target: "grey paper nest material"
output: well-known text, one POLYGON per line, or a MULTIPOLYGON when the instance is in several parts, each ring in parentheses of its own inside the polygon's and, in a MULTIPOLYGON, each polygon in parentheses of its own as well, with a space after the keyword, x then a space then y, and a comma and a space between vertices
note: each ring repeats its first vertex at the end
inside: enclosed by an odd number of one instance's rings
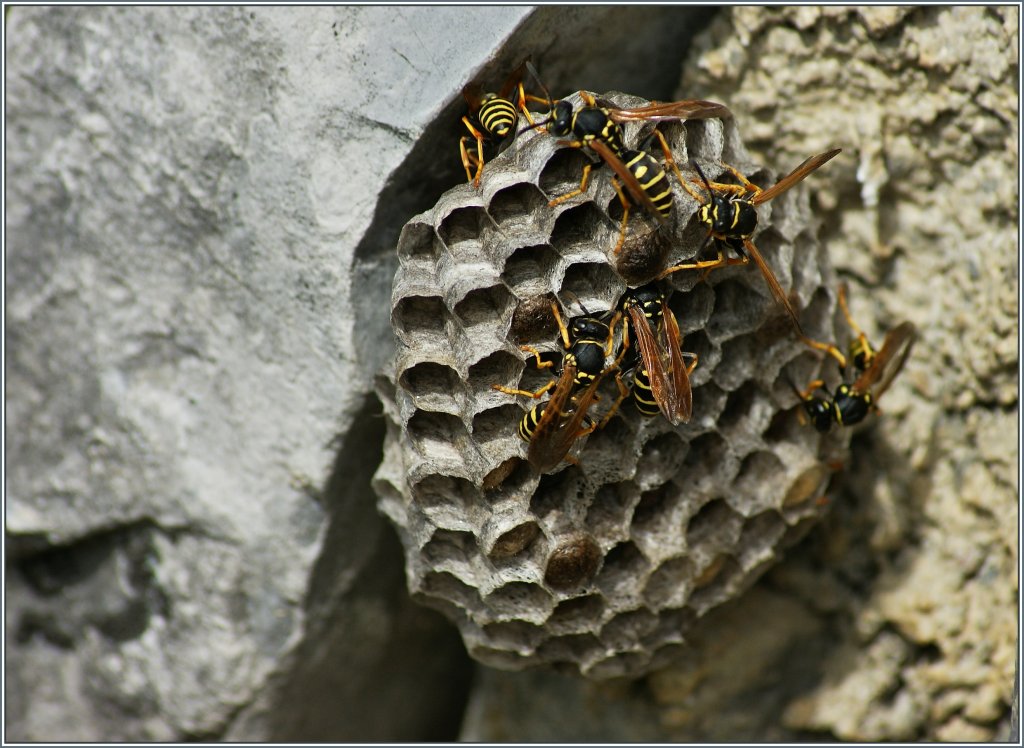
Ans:
MULTIPOLYGON (((505 152, 487 164, 479 192, 468 184, 449 190, 430 211, 411 219, 401 234, 391 318, 399 342, 394 369, 379 386, 389 427, 383 462, 374 478, 381 510, 396 524, 406 550, 408 583, 413 597, 442 611, 458 624, 470 654, 487 664, 512 669, 550 663, 595 678, 639 675, 667 661, 693 621, 749 586, 820 515, 832 461, 844 456, 847 435, 822 436, 799 422, 790 382, 802 385, 825 364, 798 341, 754 265, 716 270, 704 281, 691 271, 670 275, 670 305, 679 319, 685 350, 699 353, 699 365, 692 376, 694 413, 690 423, 674 428, 663 418, 642 419, 629 403, 575 452, 580 463, 540 476, 529 467, 516 424, 534 401, 494 391, 493 383, 535 389, 551 376, 536 370, 520 343, 557 351, 557 333, 548 305, 556 293, 566 303, 573 293, 593 312, 612 308, 626 288, 654 277, 667 259, 675 264, 696 254, 706 233, 695 217, 696 203, 675 183, 674 219, 659 233, 640 209, 630 215, 628 244, 618 259, 613 254, 621 212, 605 168, 596 169, 585 194, 551 209, 547 200, 577 187, 585 156, 538 129, 518 138, 505 152)), ((835 283, 814 234, 806 193, 799 188, 761 207, 756 243, 803 310, 803 323, 820 339, 834 340, 835 283)), ((661 124, 679 165, 695 156, 713 180, 731 163, 764 187, 778 176, 751 164, 732 119, 661 124)), ((626 126, 626 147, 636 146, 652 127, 626 126)), ((601 98, 621 108, 647 103, 611 93, 601 98)), ((597 414, 614 399, 614 383, 606 380, 597 414)))

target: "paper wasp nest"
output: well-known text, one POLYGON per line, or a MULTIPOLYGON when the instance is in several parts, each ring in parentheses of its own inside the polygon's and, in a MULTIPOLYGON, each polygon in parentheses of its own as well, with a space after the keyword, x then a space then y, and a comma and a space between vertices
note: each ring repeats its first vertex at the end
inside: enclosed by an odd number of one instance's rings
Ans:
MULTIPOLYGON (((394 368, 380 385, 388 426, 384 459, 374 479, 381 510, 396 524, 405 547, 409 589, 415 598, 442 611, 458 624, 470 654, 485 663, 510 670, 548 663, 596 678, 639 675, 668 661, 693 621, 749 586, 822 513, 831 462, 843 456, 847 438, 842 432, 823 437, 799 421, 791 382, 801 388, 828 365, 799 342, 754 264, 714 270, 705 280, 690 270, 664 280, 684 338, 683 349, 700 355, 693 375, 693 420, 674 429, 663 417, 643 419, 628 400, 606 427, 579 441, 578 462, 543 476, 530 469, 516 425, 536 401, 494 391, 493 383, 534 390, 550 379, 518 345, 561 351, 549 304, 558 294, 568 315, 580 315, 573 294, 592 312, 613 308, 627 285, 640 285, 665 267, 696 255, 707 232, 694 216, 698 205, 675 183, 674 218, 660 231, 642 209, 631 210, 628 243, 618 259, 613 253, 621 210, 606 167, 595 168, 585 194, 550 209, 548 200, 577 188, 586 156, 539 129, 517 138, 505 152, 487 163, 479 192, 467 183, 445 193, 433 209, 410 220, 400 236, 391 318, 398 344, 394 368)), ((807 333, 834 341, 835 282, 815 235, 805 184, 760 207, 755 243, 798 304, 807 333)), ((685 175, 689 158, 696 157, 711 179, 724 179, 720 161, 733 164, 760 186, 768 186, 795 163, 769 171, 751 164, 732 119, 660 124, 685 175)), ((625 127, 627 147, 636 147, 654 125, 634 122, 625 127)), ((610 375, 592 412, 599 417, 616 397, 610 375)), ((598 100, 621 108, 646 104, 634 98, 612 93, 598 100)))

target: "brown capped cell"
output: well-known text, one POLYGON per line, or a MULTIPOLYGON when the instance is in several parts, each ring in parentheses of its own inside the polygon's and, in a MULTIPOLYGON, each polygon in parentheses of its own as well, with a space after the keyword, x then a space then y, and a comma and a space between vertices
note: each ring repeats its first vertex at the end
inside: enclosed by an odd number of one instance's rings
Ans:
POLYGON ((581 535, 564 541, 550 553, 543 580, 550 588, 558 590, 569 590, 580 586, 590 581, 594 576, 599 568, 602 556, 600 548, 593 538, 581 535))

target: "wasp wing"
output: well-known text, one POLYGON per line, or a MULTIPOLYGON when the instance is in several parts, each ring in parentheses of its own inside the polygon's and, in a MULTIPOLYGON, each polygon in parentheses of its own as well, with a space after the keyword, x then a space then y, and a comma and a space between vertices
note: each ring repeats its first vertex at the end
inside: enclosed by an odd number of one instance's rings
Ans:
POLYGON ((482 86, 476 81, 465 86, 462 90, 462 94, 468 105, 470 113, 474 115, 479 110, 484 94, 482 86))
POLYGON ((641 307, 637 305, 631 305, 628 309, 631 325, 638 349, 640 353, 641 363, 647 373, 652 393, 655 399, 666 418, 672 421, 674 414, 669 410, 668 403, 671 397, 670 390, 673 386, 670 382, 665 370, 665 362, 655 336, 641 307))
POLYGON ((649 105, 637 108, 621 109, 610 108, 611 119, 616 122, 641 121, 661 121, 732 117, 730 110, 724 105, 714 102, 702 100, 682 100, 670 102, 654 102, 649 105))
POLYGON ((576 367, 570 363, 565 363, 557 384, 551 396, 544 406, 544 411, 534 430, 528 446, 528 461, 540 472, 547 472, 557 466, 565 457, 578 435, 579 427, 595 395, 600 378, 591 384, 577 400, 575 408, 571 414, 566 414, 567 406, 572 400, 572 393, 575 385, 576 367))
POLYGON ((916 327, 910 321, 905 321, 887 333, 882 346, 876 353, 871 365, 854 383, 851 388, 854 392, 863 393, 871 391, 874 399, 878 400, 902 369, 912 349, 917 337, 916 327))
POLYGON ((595 139, 587 144, 592 149, 611 167, 633 199, 636 204, 643 205, 647 212, 663 223, 667 220, 660 212, 654 203, 644 190, 636 178, 608 145, 603 140, 595 139))
POLYGON ((662 321, 665 344, 669 354, 670 385, 665 404, 659 403, 663 413, 672 424, 687 423, 692 415, 692 391, 687 368, 683 359, 681 348, 681 339, 677 321, 663 299, 662 304, 662 321))
POLYGON ((773 186, 763 190, 752 198, 751 202, 755 205, 765 203, 789 190, 817 169, 841 152, 841 149, 834 149, 808 158, 790 173, 781 179, 773 186))
POLYGON ((750 239, 743 239, 743 245, 749 257, 753 260, 760 270, 774 297, 784 308, 791 319, 798 335, 804 336, 797 313, 774 273, 756 247, 750 239))

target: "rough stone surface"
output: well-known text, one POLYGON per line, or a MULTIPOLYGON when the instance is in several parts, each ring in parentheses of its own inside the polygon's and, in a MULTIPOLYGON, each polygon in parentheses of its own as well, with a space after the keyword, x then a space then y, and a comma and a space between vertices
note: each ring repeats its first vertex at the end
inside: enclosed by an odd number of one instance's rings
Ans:
MULTIPOLYGON (((585 194, 551 208, 547 201, 578 186, 583 156, 538 128, 522 135, 486 166, 479 190, 467 184, 446 192, 434 208, 407 223, 397 246, 400 263, 392 298, 392 320, 399 342, 393 375, 383 391, 390 433, 376 484, 382 509, 396 524, 406 547, 409 585, 414 597, 442 610, 458 623, 470 654, 486 663, 511 669, 550 663, 597 679, 639 675, 666 661, 694 621, 748 587, 821 514, 832 461, 844 458, 846 431, 824 437, 800 422, 801 410, 789 384, 817 377, 822 357, 798 342, 755 265, 712 272, 705 282, 693 271, 670 276, 685 349, 700 354, 693 377, 694 417, 678 429, 661 417, 645 419, 626 406, 577 453, 579 464, 542 476, 526 464, 517 423, 535 403, 492 390, 494 384, 533 390, 549 379, 516 344, 556 349, 557 332, 547 302, 575 297, 591 312, 613 309, 628 284, 617 271, 627 261, 631 287, 651 279, 667 265, 659 253, 637 277, 635 255, 647 254, 656 237, 669 246, 668 263, 694 260, 707 232, 694 217, 699 204, 674 179, 674 218, 658 237, 642 215, 630 218, 630 241, 618 258, 613 253, 619 228, 610 211, 620 207, 606 169, 596 171, 585 194), (543 325, 521 323, 524 310, 540 306, 543 325)), ((756 241, 794 298, 814 336, 834 338, 835 282, 817 249, 810 209, 802 187, 760 206, 756 241)), ((678 164, 697 158, 712 180, 722 181, 723 160, 767 187, 777 178, 750 162, 730 117, 661 125, 678 164)), ((598 100, 622 108, 644 106, 648 101, 607 93, 598 100)), ((650 129, 631 124, 625 134, 627 147, 637 147, 650 129)), ((607 380, 603 403, 614 401, 615 384, 607 380)))
MULTIPOLYGON (((357 358, 361 335, 351 299, 356 246, 371 224, 376 198, 424 128, 528 9, 330 8, 8 8, 6 171, 7 737, 25 741, 156 740, 282 736, 283 715, 308 717, 286 736, 342 739, 450 738, 468 674, 459 641, 437 615, 404 601, 398 544, 374 509, 368 480, 380 456, 381 422, 366 406, 373 363, 357 358), (302 673, 311 686, 343 672, 342 706, 317 704, 288 673, 302 673), (403 657, 409 668, 382 690, 376 672, 403 657), (408 691, 433 678, 446 682, 426 699, 408 699, 408 691), (346 466, 343 484, 328 482, 334 463, 346 466), (360 720, 390 711, 376 729, 360 720)), ((386 321, 387 292, 377 300, 386 321)))
POLYGON ((922 335, 902 376, 882 401, 883 414, 856 433, 850 461, 836 477, 829 495, 832 511, 823 524, 745 596, 711 615, 687 638, 693 646, 683 660, 623 690, 555 680, 555 676, 494 674, 477 690, 463 736, 470 739, 571 740, 577 734, 629 735, 662 740, 1005 740, 1009 734, 1018 624, 1018 211, 1018 8, 736 8, 719 15, 684 64, 681 94, 727 101, 746 144, 762 164, 785 164, 835 143, 848 158, 822 171, 813 188, 823 222, 822 241, 841 277, 850 285, 854 317, 874 341, 900 318, 914 321, 922 335), (595 705, 547 723, 530 719, 547 698, 595 705), (652 738, 650 700, 656 704, 657 737, 652 738))

